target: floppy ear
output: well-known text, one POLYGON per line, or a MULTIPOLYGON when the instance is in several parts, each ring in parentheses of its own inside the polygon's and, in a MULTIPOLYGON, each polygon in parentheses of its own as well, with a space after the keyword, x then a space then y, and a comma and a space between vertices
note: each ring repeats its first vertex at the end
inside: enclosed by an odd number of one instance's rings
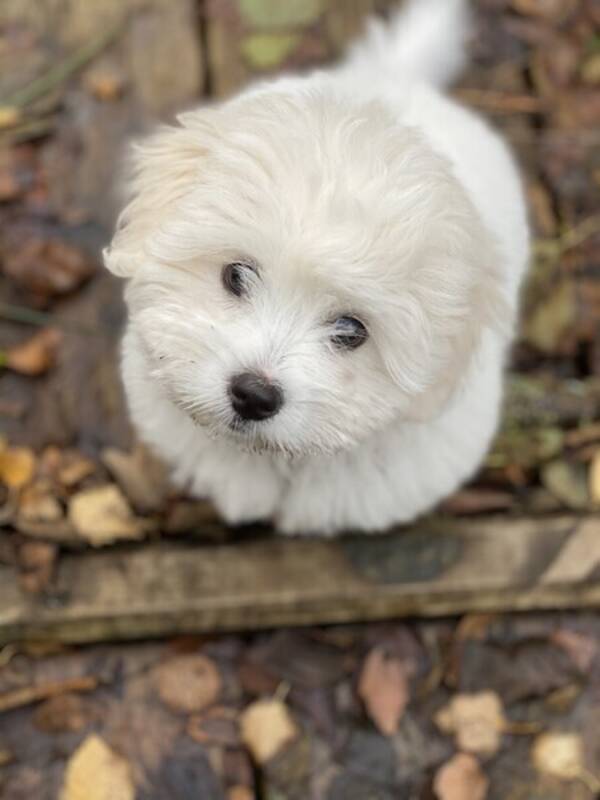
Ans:
MULTIPOLYGON (((451 239, 449 234, 441 238, 449 249, 445 256, 442 250, 416 277, 407 307, 409 320, 402 333, 406 347, 394 347, 394 356, 386 358, 388 368, 398 384, 403 386, 412 399, 407 412, 408 417, 416 421, 428 421, 438 416, 461 386, 480 348, 484 336, 491 334, 506 342, 510 340, 514 327, 516 304, 509 297, 506 275, 499 248, 475 215, 459 235, 451 239)), ((398 342, 398 330, 393 337, 398 342)))
POLYGON ((207 118, 212 112, 203 110, 186 113, 177 117, 181 127, 163 126, 147 138, 132 146, 125 181, 125 193, 127 204, 118 219, 115 233, 111 243, 103 252, 105 266, 115 275, 126 278, 132 277, 145 258, 144 248, 147 237, 159 225, 166 212, 186 194, 194 184, 201 169, 203 159, 208 151, 210 135, 213 129, 207 118))

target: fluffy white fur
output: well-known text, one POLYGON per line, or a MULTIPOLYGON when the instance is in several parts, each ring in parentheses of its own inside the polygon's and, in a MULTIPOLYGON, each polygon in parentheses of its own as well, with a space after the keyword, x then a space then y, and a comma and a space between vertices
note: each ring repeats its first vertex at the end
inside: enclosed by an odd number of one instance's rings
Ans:
POLYGON ((259 84, 221 105, 182 114, 178 127, 164 127, 136 148, 130 199, 105 257, 108 269, 128 279, 129 324, 123 346, 123 374, 132 416, 140 434, 173 468, 175 482, 199 496, 212 498, 227 521, 236 523, 269 517, 282 532, 330 534, 343 529, 377 530, 416 518, 469 478, 480 464, 496 428, 501 400, 503 364, 515 323, 519 285, 527 262, 528 236, 523 197, 514 163, 503 142, 480 118, 438 92, 462 68, 469 17, 463 0, 410 0, 387 26, 375 22, 342 64, 330 70, 259 84), (249 370, 260 372, 283 387, 286 403, 273 419, 235 426, 227 388, 233 374, 249 370), (331 320, 347 313, 359 317, 369 329, 369 340, 355 351, 340 351, 331 345, 331 320), (222 265, 242 257, 258 267, 245 298, 233 297, 221 285, 222 265))

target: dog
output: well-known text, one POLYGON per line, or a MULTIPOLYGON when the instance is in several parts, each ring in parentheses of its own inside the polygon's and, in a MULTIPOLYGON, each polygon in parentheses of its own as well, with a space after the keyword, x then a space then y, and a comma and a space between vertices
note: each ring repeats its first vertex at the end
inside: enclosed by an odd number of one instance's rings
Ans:
POLYGON ((442 93, 464 67, 471 15, 464 0, 409 0, 386 22, 376 20, 340 63, 328 69, 257 83, 229 100, 180 114, 177 125, 161 128, 135 148, 127 184, 128 198, 104 260, 109 270, 127 279, 128 326, 123 340, 122 371, 131 416, 141 438, 171 466, 175 485, 212 500, 228 524, 270 520, 281 533, 331 535, 346 530, 373 532, 416 519, 470 478, 483 460, 498 423, 506 355, 516 327, 519 290, 528 260, 529 236, 522 187, 513 158, 501 138, 479 116, 442 93))

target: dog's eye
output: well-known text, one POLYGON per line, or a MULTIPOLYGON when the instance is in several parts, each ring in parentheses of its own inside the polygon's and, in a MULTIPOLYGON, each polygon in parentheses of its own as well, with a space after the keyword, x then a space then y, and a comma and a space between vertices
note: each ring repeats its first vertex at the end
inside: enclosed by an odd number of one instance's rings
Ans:
POLYGON ((227 291, 236 296, 241 297, 246 292, 249 273, 253 273, 256 271, 254 267, 248 264, 241 262, 233 262, 224 266, 222 273, 222 282, 227 291))
POLYGON ((364 324, 359 320, 353 317, 348 316, 338 317, 333 324, 333 332, 331 340, 334 345, 339 348, 352 350, 361 346, 368 339, 368 332, 364 324))

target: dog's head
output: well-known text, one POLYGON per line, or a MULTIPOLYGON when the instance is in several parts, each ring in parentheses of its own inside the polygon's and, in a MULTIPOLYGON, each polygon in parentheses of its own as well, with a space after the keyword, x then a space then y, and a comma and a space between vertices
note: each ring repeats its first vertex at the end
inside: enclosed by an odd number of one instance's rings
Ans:
POLYGON ((357 106, 330 93, 258 91, 216 108, 182 115, 178 128, 165 128, 136 148, 130 198, 105 259, 110 270, 129 279, 127 294, 130 317, 150 378, 161 385, 172 402, 212 434, 237 440, 243 448, 299 455, 332 452, 349 448, 398 417, 426 418, 439 412, 460 383, 484 328, 506 325, 509 315, 503 295, 496 248, 449 166, 416 131, 398 126, 379 105, 357 106))

